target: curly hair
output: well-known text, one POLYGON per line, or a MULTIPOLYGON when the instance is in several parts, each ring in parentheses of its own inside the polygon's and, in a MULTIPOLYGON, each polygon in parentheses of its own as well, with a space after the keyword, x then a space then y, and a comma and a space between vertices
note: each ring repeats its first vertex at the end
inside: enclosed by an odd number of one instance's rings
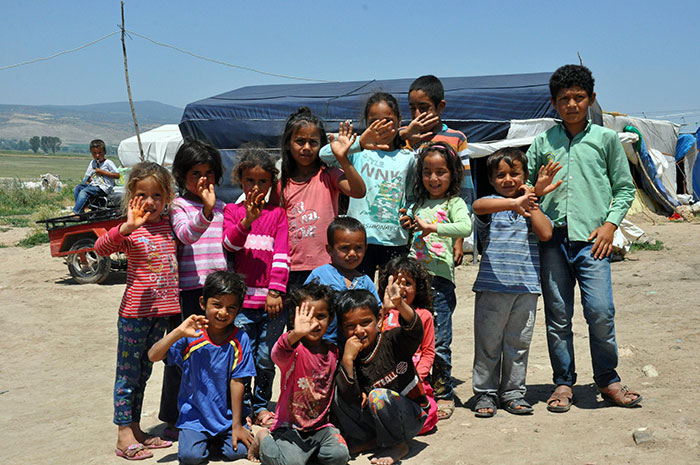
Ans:
POLYGON ((425 159, 428 155, 437 153, 445 160, 447 167, 450 172, 450 183, 445 195, 448 199, 459 195, 461 185, 464 175, 464 168, 460 159, 456 154, 453 148, 448 144, 440 142, 431 142, 423 145, 417 155, 416 172, 416 181, 414 185, 414 193, 415 203, 417 207, 421 205, 431 197, 422 181, 424 163, 425 159))
POLYGON ((415 285, 415 296, 411 306, 414 308, 423 308, 432 311, 433 301, 433 293, 431 289, 431 285, 432 277, 421 263, 413 258, 399 256, 392 259, 379 271, 378 290, 379 295, 383 297, 387 287, 389 276, 397 275, 400 272, 413 278, 415 285))
POLYGON ((320 284, 318 280, 314 280, 299 288, 292 290, 289 297, 290 297, 291 304, 288 308, 293 312, 293 307, 300 306, 302 302, 306 300, 319 301, 324 301, 326 302, 329 314, 329 321, 332 321, 335 315, 335 307, 334 305, 336 293, 330 286, 320 284))
POLYGON ((261 142, 252 142, 241 145, 238 151, 238 161, 232 172, 231 177, 232 185, 240 184, 243 171, 254 167, 259 166, 265 171, 271 173, 271 185, 275 185, 279 171, 275 165, 275 161, 273 157, 261 142))
POLYGON ((570 64, 562 66, 555 71, 550 78, 549 84, 550 92, 552 99, 556 99, 560 91, 564 89, 568 89, 574 87, 579 87, 586 91, 589 98, 593 96, 595 81, 591 72, 586 66, 570 64))
MULTIPOLYGON (((313 114, 308 107, 303 106, 289 116, 286 122, 284 131, 282 135, 280 148, 282 164, 281 183, 281 204, 284 205, 284 190, 289 179, 296 171, 297 164, 292 155, 291 150, 291 142, 292 138, 299 128, 308 125, 313 126, 318 130, 320 142, 319 150, 328 143, 328 137, 322 120, 313 114)), ((316 160, 320 170, 328 166, 317 156, 316 160)))
POLYGON ((221 157, 219 151, 212 145, 204 141, 197 140, 193 140, 184 143, 177 151, 172 166, 172 174, 182 195, 186 191, 186 174, 196 165, 201 164, 209 164, 214 173, 215 179, 214 185, 218 185, 223 175, 223 167, 221 157))
POLYGON ((163 192, 163 200, 167 207, 175 197, 172 185, 173 178, 169 171, 159 164, 152 162, 140 162, 132 167, 129 176, 125 189, 124 196, 122 200, 122 208, 124 212, 128 211, 129 203, 134 196, 136 189, 136 184, 145 179, 151 177, 159 184, 163 192))

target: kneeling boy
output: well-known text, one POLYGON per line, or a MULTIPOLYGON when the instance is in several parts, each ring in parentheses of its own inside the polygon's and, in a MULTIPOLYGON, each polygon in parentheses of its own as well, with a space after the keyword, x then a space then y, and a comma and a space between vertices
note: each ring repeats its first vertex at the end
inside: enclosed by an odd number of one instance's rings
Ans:
POLYGON ((207 276, 199 303, 206 315, 192 315, 149 350, 150 361, 166 360, 166 364, 177 364, 183 371, 178 399, 179 417, 176 426, 180 429, 178 457, 181 464, 197 464, 205 462, 209 457, 211 447, 216 445, 226 459, 233 460, 247 456, 247 449, 254 439, 251 433, 244 425, 245 413, 243 409, 244 378, 255 375, 255 369, 246 333, 232 325, 234 320, 241 307, 246 290, 246 286, 241 276, 225 271, 218 271, 207 276))

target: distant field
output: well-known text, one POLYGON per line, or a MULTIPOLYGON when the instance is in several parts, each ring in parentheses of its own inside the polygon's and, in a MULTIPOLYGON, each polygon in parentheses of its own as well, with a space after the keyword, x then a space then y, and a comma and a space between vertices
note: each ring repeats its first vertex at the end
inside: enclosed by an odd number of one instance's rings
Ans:
MULTIPOLYGON (((0 178, 18 178, 22 180, 30 180, 37 181, 40 175, 48 173, 58 175, 63 182, 70 182, 77 183, 82 179, 88 164, 92 158, 89 154, 60 154, 52 155, 0 152, 0 178)), ((108 157, 118 166, 120 161, 115 157, 108 157)))

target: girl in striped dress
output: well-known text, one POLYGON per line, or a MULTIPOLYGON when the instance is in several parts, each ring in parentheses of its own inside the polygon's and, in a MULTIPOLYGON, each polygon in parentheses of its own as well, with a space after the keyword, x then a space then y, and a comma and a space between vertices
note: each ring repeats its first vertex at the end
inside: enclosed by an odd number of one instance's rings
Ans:
POLYGON ((247 145, 238 150, 239 161, 233 172, 233 182, 238 182, 245 194, 245 200, 236 204, 228 204, 224 211, 224 248, 233 252, 234 270, 245 276, 247 291, 242 308, 235 321, 236 326, 246 331, 250 340, 256 368, 255 386, 251 401, 254 423, 268 427, 274 424, 274 414, 268 409, 276 367, 270 357, 272 347, 282 333, 286 322, 282 302, 289 275, 288 240, 288 222, 285 210, 278 206, 264 203, 266 195, 276 182, 278 171, 270 154, 260 145, 247 145))
POLYGON ((114 390, 114 423, 118 425, 118 439, 115 452, 117 456, 133 460, 143 459, 153 456, 148 449, 168 447, 172 444, 157 437, 149 437, 140 429, 140 418, 145 387, 152 370, 152 363, 148 358, 148 349, 163 336, 167 323, 167 317, 180 313, 178 298, 178 271, 175 241, 169 219, 165 212, 173 197, 170 172, 156 163, 144 162, 133 167, 125 191, 124 203, 127 211, 127 220, 99 238, 94 247, 99 255, 108 255, 120 251, 126 253, 128 260, 126 289, 119 308, 117 366, 114 390))

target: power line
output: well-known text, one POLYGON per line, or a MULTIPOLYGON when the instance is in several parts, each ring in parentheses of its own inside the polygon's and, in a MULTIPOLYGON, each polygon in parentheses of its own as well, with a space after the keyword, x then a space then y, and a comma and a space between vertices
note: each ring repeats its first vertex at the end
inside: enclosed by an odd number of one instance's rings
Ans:
POLYGON ((135 32, 130 30, 125 31, 129 33, 163 47, 169 48, 196 58, 231 67, 270 76, 278 77, 295 80, 313 82, 322 82, 324 83, 335 82, 339 81, 332 81, 308 78, 294 76, 268 72, 245 66, 233 64, 219 60, 199 55, 172 45, 161 43, 144 35, 135 32))
POLYGON ((59 52, 47 57, 39 58, 2 67, 0 67, 0 71, 17 67, 34 63, 41 61, 46 61, 68 53, 74 52, 95 44, 109 37, 119 33, 121 31, 115 31, 100 38, 80 46, 72 49, 59 52))

